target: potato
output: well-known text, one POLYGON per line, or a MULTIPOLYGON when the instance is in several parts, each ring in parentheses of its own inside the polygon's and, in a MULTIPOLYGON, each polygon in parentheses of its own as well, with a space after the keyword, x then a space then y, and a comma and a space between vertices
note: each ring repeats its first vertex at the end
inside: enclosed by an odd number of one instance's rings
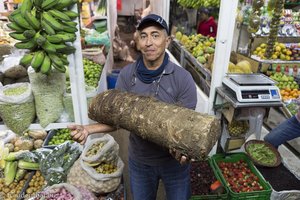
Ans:
POLYGON ((28 135, 34 139, 45 139, 47 135, 47 132, 43 130, 30 130, 26 133, 28 133, 28 135))
POLYGON ((36 149, 41 148, 43 144, 43 140, 39 139, 38 139, 36 140, 35 140, 33 144, 35 150, 36 149))
POLYGON ((11 143, 6 143, 5 146, 6 147, 9 149, 9 152, 13 152, 14 150, 14 145, 11 143))
POLYGON ((33 142, 32 140, 21 137, 17 139, 14 145, 15 145, 15 149, 17 147, 21 150, 29 150, 29 151, 33 149, 33 142))

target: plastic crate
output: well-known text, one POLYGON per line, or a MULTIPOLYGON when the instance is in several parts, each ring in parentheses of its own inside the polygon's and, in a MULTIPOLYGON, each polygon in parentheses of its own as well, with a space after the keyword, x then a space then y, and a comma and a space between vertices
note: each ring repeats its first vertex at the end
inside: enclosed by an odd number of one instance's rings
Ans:
POLYGON ((197 195, 191 196, 190 200, 227 200, 228 198, 228 193, 229 195, 228 188, 223 183, 221 180, 220 176, 218 174, 213 168, 213 164, 211 159, 208 159, 209 164, 212 169, 217 180, 221 181, 221 182, 223 185, 225 190, 223 194, 218 194, 220 195, 216 194, 206 195, 197 195))
POLYGON ((272 192, 271 185, 267 182, 265 180, 258 170, 256 168, 253 163, 248 156, 244 153, 233 153, 228 155, 222 154, 216 154, 211 157, 213 165, 213 170, 215 170, 220 177, 223 184, 228 188, 229 192, 229 198, 227 199, 240 200, 247 199, 247 200, 251 199, 256 200, 269 200, 272 192), (222 161, 225 162, 229 162, 233 163, 238 161, 241 160, 245 161, 248 165, 248 167, 251 171, 253 173, 259 178, 259 182, 261 186, 262 186, 264 190, 259 191, 245 192, 237 193, 232 191, 230 187, 227 186, 227 182, 224 177, 219 167, 218 166, 218 162, 222 161))

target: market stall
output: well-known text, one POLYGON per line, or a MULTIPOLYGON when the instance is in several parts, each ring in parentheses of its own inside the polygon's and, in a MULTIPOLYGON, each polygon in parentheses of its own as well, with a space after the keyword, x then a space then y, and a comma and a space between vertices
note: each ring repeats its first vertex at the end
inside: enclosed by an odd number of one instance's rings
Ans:
POLYGON ((117 143, 110 135, 99 134, 89 138, 84 147, 73 141, 66 126, 71 123, 84 124, 96 121, 106 122, 130 130, 138 130, 141 135, 163 146, 175 149, 198 159, 191 166, 192 199, 284 199, 286 195, 293 195, 297 198, 300 192, 297 167, 291 167, 274 149, 262 142, 263 123, 269 119, 272 112, 280 113, 284 119, 291 116, 297 108, 292 99, 299 97, 299 35, 297 31, 299 12, 293 9, 299 4, 293 2, 285 4, 284 19, 285 25, 279 27, 278 18, 272 22, 272 13, 279 10, 266 12, 261 1, 246 2, 230 1, 165 1, 162 6, 155 1, 135 1, 131 4, 120 1, 83 1, 77 5, 74 1, 66 1, 65 5, 39 1, 23 0, 19 8, 9 14, 1 34, 1 56, 3 60, 1 67, 0 80, 4 87, 0 87, 0 117, 0 159, 1 185, 0 194, 5 199, 36 199, 40 196, 56 199, 62 197, 77 199, 126 199, 126 191, 128 187, 123 179, 124 164, 120 157, 119 146, 128 144, 117 143), (182 111, 180 115, 170 107, 158 104, 147 99, 141 99, 135 108, 154 107, 165 111, 157 118, 157 113, 145 112, 146 117, 141 119, 144 129, 140 128, 134 120, 142 111, 131 109, 132 113, 123 115, 126 102, 138 98, 108 90, 107 76, 112 73, 114 60, 113 44, 117 26, 117 13, 133 16, 136 11, 132 5, 138 5, 144 9, 148 3, 154 4, 152 12, 159 14, 177 28, 168 51, 171 60, 190 72, 197 86, 197 101, 196 112, 182 111), (216 38, 192 33, 199 8, 211 8, 218 14, 218 33, 216 38), (173 21, 172 10, 178 15, 177 8, 187 12, 189 20, 185 30, 179 28, 173 21), (95 100, 92 105, 102 113, 91 112, 92 120, 88 116, 88 106, 97 94, 105 91, 103 95, 97 96, 98 100, 110 104, 113 100, 117 106, 113 109, 103 104, 100 110, 95 100), (240 11, 250 11, 248 21, 239 21, 240 14, 236 19, 236 8, 240 11), (286 180, 280 182, 271 175, 277 173, 286 180), (147 124, 148 118, 153 120, 157 127, 147 124), (192 137, 177 140, 189 133, 192 137), (254 143, 253 136, 261 142, 254 143), (105 94, 110 95, 111 99, 105 99, 105 94), (15 45, 18 49, 11 53, 15 45), (199 126, 196 121, 206 125, 199 126), (273 25, 277 28, 274 35, 273 25), (256 15, 262 18, 260 23, 256 15), (214 117, 205 115, 214 113, 214 117), (221 127, 217 124, 221 118, 221 127), (246 50, 242 48, 247 43, 246 50), (167 136, 163 133, 170 131, 167 136), (267 154, 267 158, 260 156, 267 154), (265 23, 272 25, 259 25, 265 23))

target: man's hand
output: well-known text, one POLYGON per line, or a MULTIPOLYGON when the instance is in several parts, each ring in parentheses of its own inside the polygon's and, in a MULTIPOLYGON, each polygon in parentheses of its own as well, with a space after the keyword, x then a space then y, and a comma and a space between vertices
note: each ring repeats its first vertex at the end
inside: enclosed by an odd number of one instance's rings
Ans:
POLYGON ((83 145, 86 141, 87 137, 88 137, 89 133, 83 125, 68 125, 67 128, 69 128, 71 131, 71 135, 72 139, 83 145))
POLYGON ((188 157, 182 154, 174 149, 169 149, 170 154, 178 161, 181 163, 179 164, 183 164, 181 165, 188 163, 190 160, 188 157))

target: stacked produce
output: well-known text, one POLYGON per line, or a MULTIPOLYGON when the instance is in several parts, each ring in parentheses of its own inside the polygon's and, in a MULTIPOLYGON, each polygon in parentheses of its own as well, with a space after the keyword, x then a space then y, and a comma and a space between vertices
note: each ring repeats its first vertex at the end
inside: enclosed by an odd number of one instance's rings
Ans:
POLYGON ((52 67, 61 73, 66 71, 65 65, 69 65, 66 56, 75 52, 75 48, 67 43, 75 41, 76 37, 75 33, 77 30, 77 23, 73 21, 78 15, 77 13, 67 9, 72 5, 76 4, 79 0, 44 0, 46 1, 38 0, 34 1, 30 0, 24 0, 19 8, 12 12, 9 16, 10 23, 8 25, 9 28, 15 31, 9 34, 14 39, 21 41, 15 44, 15 47, 19 49, 28 49, 31 53, 24 55, 20 62, 21 65, 26 66, 31 65, 36 72, 40 72, 44 74, 49 74, 52 68, 52 67))
POLYGON ((45 187, 46 183, 46 182, 40 171, 39 170, 34 173, 36 174, 34 174, 29 182, 29 185, 25 192, 25 197, 27 196, 29 196, 27 197, 32 196, 36 193, 40 191, 45 187))
POLYGON ((228 69, 228 73, 238 73, 247 74, 252 73, 251 64, 246 60, 242 60, 244 61, 241 61, 236 64, 235 64, 231 62, 229 62, 228 69))
POLYGON ((228 131, 230 136, 233 136, 238 137, 244 135, 245 135, 245 134, 249 129, 249 123, 247 121, 243 120, 233 120, 232 122, 228 124, 228 131))
POLYGON ((248 192, 264 190, 263 186, 260 184, 259 179, 249 168, 248 164, 243 160, 240 160, 236 162, 224 162, 222 161, 218 163, 218 167, 219 167, 228 185, 232 191, 237 193, 248 192))
POLYGON ((195 8, 197 9, 201 7, 219 7, 220 5, 220 0, 177 0, 177 1, 182 7, 189 8, 195 8))
POLYGON ((180 32, 176 32, 176 33, 175 37, 201 64, 203 64, 207 63, 209 57, 214 54, 215 49, 215 38, 211 37, 207 37, 200 34, 187 36, 188 35, 185 35, 180 32))
POLYGON ((248 32, 254 34, 259 30, 260 22, 261 8, 264 4, 264 0, 254 0, 252 4, 252 11, 249 16, 249 21, 248 32))
POLYGON ((86 58, 83 58, 84 72, 85 82, 87 86, 97 87, 98 85, 98 81, 99 81, 102 70, 103 67, 101 65, 94 62, 86 58))
MULTIPOLYGON (((70 129, 66 128, 62 128, 64 129, 51 130, 55 132, 54 133, 46 145, 58 145, 63 143, 67 141, 70 141, 72 143, 73 141, 71 137, 71 136, 70 132, 71 133, 70 129)), ((50 136, 51 132, 50 130, 49 136, 50 136)))
POLYGON ((274 0, 274 8, 272 14, 272 18, 270 28, 270 32, 267 41, 266 50, 264 56, 265 58, 269 59, 271 58, 274 51, 274 45, 277 40, 277 37, 279 28, 280 18, 282 14, 284 4, 284 0, 274 0))
POLYGON ((13 182, 10 184, 9 185, 5 184, 5 180, 4 178, 0 178, 0 199, 4 199, 6 200, 10 199, 14 199, 14 200, 18 198, 20 193, 26 182, 29 177, 29 173, 27 173, 24 177, 17 182, 18 181, 13 182))
MULTIPOLYGON (((269 58, 269 59, 274 60, 278 59, 281 60, 287 60, 285 61, 296 60, 296 61, 300 60, 300 44, 295 43, 289 44, 287 44, 275 42, 274 46, 272 50, 271 55, 269 58)), ((253 55, 255 55, 262 59, 266 59, 265 54, 265 53, 267 50, 267 45, 266 43, 262 43, 253 51, 253 55)))
POLYGON ((297 83, 292 75, 285 75, 284 73, 280 72, 276 72, 270 76, 270 78, 276 81, 276 86, 280 89, 280 93, 282 97, 282 100, 285 101, 291 99, 297 98, 300 96, 300 92, 298 83, 297 83))

